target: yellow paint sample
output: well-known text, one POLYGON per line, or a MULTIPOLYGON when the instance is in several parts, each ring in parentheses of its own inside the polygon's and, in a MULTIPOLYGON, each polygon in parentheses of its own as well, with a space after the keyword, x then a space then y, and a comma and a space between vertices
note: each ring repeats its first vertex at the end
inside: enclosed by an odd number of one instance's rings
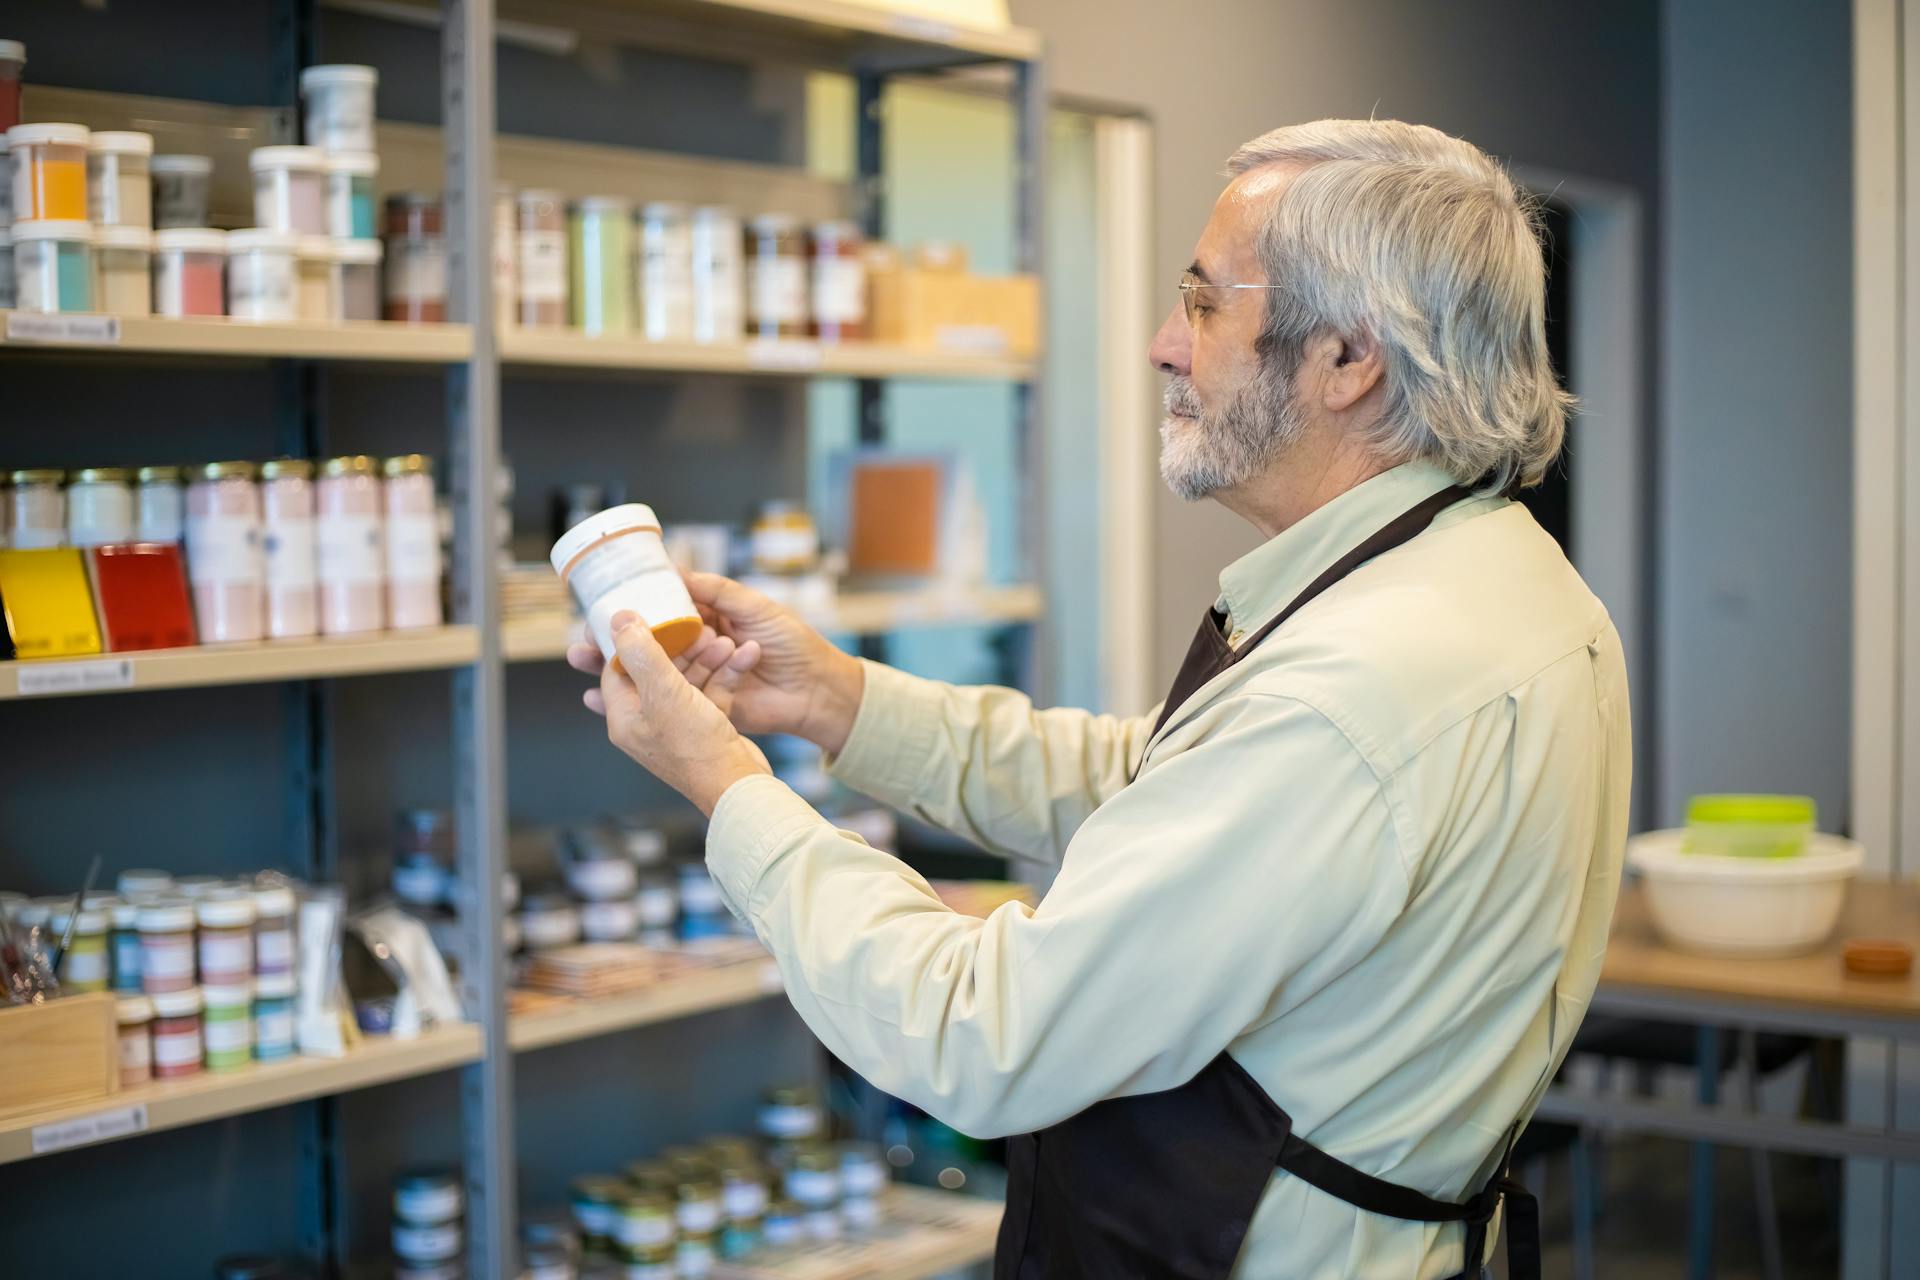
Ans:
POLYGON ((0 551, 0 598, 17 656, 22 659, 84 655, 102 652, 102 642, 81 551, 71 548, 0 551))

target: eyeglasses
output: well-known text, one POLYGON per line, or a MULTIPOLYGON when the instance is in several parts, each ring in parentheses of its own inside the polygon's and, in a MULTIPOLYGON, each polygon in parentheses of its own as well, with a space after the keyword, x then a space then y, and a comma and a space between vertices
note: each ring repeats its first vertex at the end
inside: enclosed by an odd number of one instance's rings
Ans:
POLYGON ((1267 283, 1214 283, 1201 280, 1190 271, 1184 273, 1178 287, 1180 291, 1186 319, 1190 327, 1194 325, 1202 303, 1201 294, 1214 290, 1263 290, 1279 288, 1283 286, 1267 283))

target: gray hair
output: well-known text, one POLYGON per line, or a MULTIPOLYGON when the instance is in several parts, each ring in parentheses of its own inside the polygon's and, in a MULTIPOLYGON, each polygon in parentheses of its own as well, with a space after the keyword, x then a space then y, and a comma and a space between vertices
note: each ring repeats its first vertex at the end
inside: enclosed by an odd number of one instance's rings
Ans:
POLYGON ((1423 457, 1443 466, 1460 482, 1497 488, 1538 483, 1559 453, 1573 398, 1559 390, 1545 338, 1545 273, 1536 206, 1485 152, 1430 127, 1394 121, 1326 120, 1274 130, 1243 145, 1227 163, 1233 176, 1273 164, 1307 165, 1273 204, 1259 247, 1270 284, 1259 352, 1293 371, 1315 335, 1367 333, 1382 345, 1386 404, 1372 443, 1390 465, 1423 457))

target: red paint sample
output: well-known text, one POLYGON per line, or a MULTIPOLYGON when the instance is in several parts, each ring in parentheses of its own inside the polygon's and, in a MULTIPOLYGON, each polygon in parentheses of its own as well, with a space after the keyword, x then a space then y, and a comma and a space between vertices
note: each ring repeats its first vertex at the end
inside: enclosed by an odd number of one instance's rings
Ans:
POLYGON ((203 259, 201 255, 189 255, 181 269, 181 298, 182 314, 189 316, 220 316, 224 314, 223 276, 220 264, 215 260, 203 259))
POLYGON ((191 600, 179 545, 168 543, 124 543, 93 548, 88 556, 107 652, 120 652, 191 646, 197 643, 191 600))

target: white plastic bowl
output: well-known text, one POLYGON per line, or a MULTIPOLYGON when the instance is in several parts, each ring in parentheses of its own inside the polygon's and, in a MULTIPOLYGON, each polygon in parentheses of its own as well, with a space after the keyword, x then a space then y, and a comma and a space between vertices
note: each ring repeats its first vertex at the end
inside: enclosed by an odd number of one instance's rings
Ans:
POLYGON ((1815 949, 1832 934, 1843 908, 1848 884, 1863 864, 1863 849, 1855 842, 1827 834, 1812 834, 1805 853, 1791 858, 1750 858, 1681 852, 1685 830, 1666 830, 1637 835, 1628 842, 1627 864, 1643 876, 1648 904, 1657 930, 1673 947, 1706 953, 1755 957, 1787 955, 1815 949))

